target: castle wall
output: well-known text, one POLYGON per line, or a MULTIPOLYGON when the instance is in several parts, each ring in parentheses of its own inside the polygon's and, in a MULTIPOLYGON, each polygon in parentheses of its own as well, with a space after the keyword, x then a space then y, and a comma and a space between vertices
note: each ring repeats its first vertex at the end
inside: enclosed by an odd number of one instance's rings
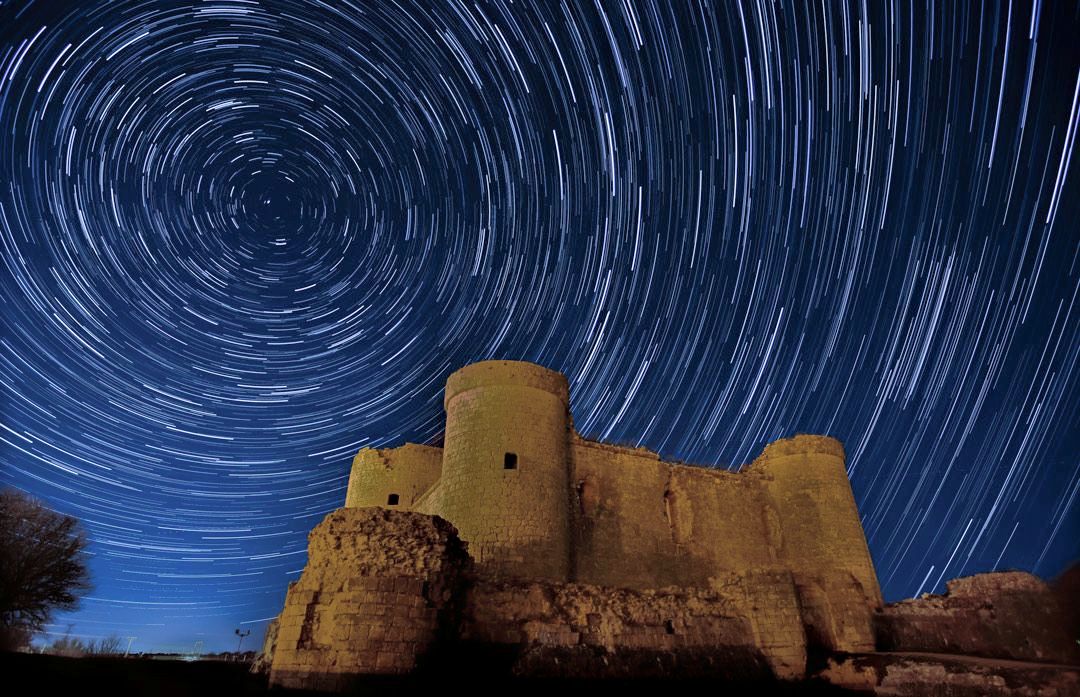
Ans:
POLYGON ((446 386, 445 405, 447 415, 442 474, 437 499, 428 506, 436 513, 453 522, 480 569, 490 574, 566 580, 569 569, 569 487, 567 467, 568 415, 568 387, 563 375, 531 364, 512 361, 486 361, 468 366, 451 375, 446 386))
POLYGON ((442 638, 454 613, 450 609, 462 572, 467 569, 469 559, 451 524, 432 516, 372 508, 342 508, 329 514, 309 535, 308 562, 299 580, 289 586, 283 611, 274 624, 273 655, 270 664, 270 685, 282 687, 333 691, 348 688, 349 680, 363 674, 402 674, 412 672, 429 649, 442 638))
POLYGON ((725 571, 777 567, 777 517, 758 478, 742 474, 669 464, 647 450, 625 448, 578 439, 571 442, 573 579, 580 582, 637 588, 657 588, 667 586, 707 586, 710 578, 725 571))
POLYGON ((1060 600, 1048 585, 1033 575, 1023 572, 1001 572, 976 575, 948 581, 946 595, 926 595, 886 606, 874 619, 879 650, 888 651, 951 653, 1018 660, 1080 665, 1080 645, 1061 620, 1063 612, 1060 600))
POLYGON ((353 459, 345 502, 347 508, 378 506, 411 511, 418 500, 439 478, 442 467, 442 448, 409 443, 397 448, 387 449, 361 449, 353 459), (391 495, 396 495, 398 503, 390 505, 391 495))
POLYGON ((710 588, 673 588, 641 591, 577 583, 564 584, 523 580, 496 582, 481 579, 470 588, 462 616, 461 637, 464 641, 520 646, 515 671, 522 674, 573 677, 577 676, 642 677, 676 674, 682 677, 702 676, 759 677, 764 673, 786 678, 802 676, 807 656, 797 600, 789 573, 725 573, 715 578, 710 588))
POLYGON ((271 686, 343 692, 359 675, 428 672, 441 677, 463 657, 476 656, 484 663, 475 669, 491 672, 501 667, 521 676, 608 677, 657 677, 667 675, 743 678, 800 677, 805 670, 807 652, 792 575, 784 571, 729 572, 712 577, 708 587, 641 590, 477 574, 453 526, 437 516, 369 507, 340 509, 328 515, 309 535, 308 563, 300 579, 289 587, 283 612, 274 623, 274 636, 268 639, 271 686), (492 657, 509 659, 503 667, 489 664, 492 657))
POLYGON ((738 473, 661 462, 656 453, 575 439, 571 444, 572 580, 640 589, 673 586, 708 587, 711 578, 724 572, 748 569, 789 569, 792 573, 807 633, 814 646, 836 650, 872 650, 874 643, 871 610, 880 605, 880 592, 845 469, 842 445, 832 438, 802 435, 772 443, 752 465, 738 473))
POLYGON ((761 475, 780 520, 780 559, 782 564, 807 575, 825 575, 837 572, 849 572, 861 586, 867 601, 872 607, 881 607, 882 599, 875 572, 846 470, 843 445, 835 439, 823 436, 800 435, 770 443, 745 472, 761 475))
POLYGON ((881 594, 845 466, 843 445, 833 438, 811 435, 798 435, 768 444, 762 453, 744 472, 761 476, 779 518, 779 562, 793 572, 802 607, 808 637, 812 645, 831 650, 854 651, 873 650, 874 640, 871 612, 882 605, 881 594))

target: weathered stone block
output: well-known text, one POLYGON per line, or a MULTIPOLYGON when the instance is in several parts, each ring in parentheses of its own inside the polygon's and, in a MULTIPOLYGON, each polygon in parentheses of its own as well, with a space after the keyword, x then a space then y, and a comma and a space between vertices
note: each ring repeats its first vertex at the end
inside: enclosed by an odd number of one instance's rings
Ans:
POLYGON ((884 650, 966 654, 989 657, 1080 665, 1080 646, 1068 632, 1062 618, 1060 598, 1042 581, 1030 574, 1019 572, 1003 572, 977 575, 948 581, 946 595, 927 595, 886 606, 874 619, 878 647, 884 650))

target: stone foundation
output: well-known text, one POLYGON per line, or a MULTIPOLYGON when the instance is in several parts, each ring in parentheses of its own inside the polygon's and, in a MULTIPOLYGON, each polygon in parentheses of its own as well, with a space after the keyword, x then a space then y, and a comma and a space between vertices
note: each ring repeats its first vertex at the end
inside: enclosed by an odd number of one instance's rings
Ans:
POLYGON ((870 654, 854 654, 830 660, 818 676, 834 685, 863 694, 871 694, 883 697, 1074 697, 1080 693, 1080 669, 1041 664, 947 655, 874 653, 870 654))
POLYGON ((519 647, 521 658, 513 667, 514 674, 553 677, 611 676, 644 677, 677 674, 684 676, 716 676, 722 669, 743 676, 801 677, 805 671, 806 653, 801 617, 790 574, 763 572, 715 579, 711 589, 672 588, 641 591, 582 584, 477 581, 468 591, 461 628, 462 640, 484 644, 505 644, 519 647))
POLYGON ((875 618, 878 649, 884 651, 945 653, 1018 660, 1080 665, 1080 647, 1066 629, 1057 595, 1042 581, 1033 575, 1021 572, 1003 572, 977 575, 948 581, 946 595, 927 595, 886 606, 875 618))
POLYGON ((348 508, 332 512, 309 536, 309 561, 300 579, 289 587, 283 612, 270 627, 264 647, 272 686, 340 691, 356 676, 414 674, 447 667, 447 657, 466 654, 501 656, 507 674, 532 677, 730 677, 742 679, 802 678, 806 665, 805 621, 795 580, 788 571, 762 570, 713 576, 704 588, 626 589, 589 584, 492 577, 477 571, 452 525, 435 516, 373 508, 348 508))
POLYGON ((371 508, 338 510, 332 513, 309 535, 309 561, 299 581, 289 587, 283 612, 276 622, 276 635, 269 682, 283 687, 328 690, 341 689, 352 676, 371 674, 405 674, 414 670, 420 657, 439 640, 450 621, 458 578, 470 561, 452 525, 436 517, 371 508))

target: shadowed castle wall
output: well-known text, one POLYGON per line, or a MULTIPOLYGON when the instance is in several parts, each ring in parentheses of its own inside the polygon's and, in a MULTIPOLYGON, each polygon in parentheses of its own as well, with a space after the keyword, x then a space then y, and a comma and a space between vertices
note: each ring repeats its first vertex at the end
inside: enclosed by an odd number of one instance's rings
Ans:
POLYGON ((746 677, 745 671, 757 668, 783 678, 802 676, 807 656, 798 603, 789 572, 730 572, 713 578, 709 587, 634 590, 581 583, 558 583, 524 580, 497 581, 479 580, 470 587, 464 606, 460 633, 463 640, 528 647, 519 660, 524 673, 547 676, 659 676, 672 671, 683 677, 725 675, 746 677))

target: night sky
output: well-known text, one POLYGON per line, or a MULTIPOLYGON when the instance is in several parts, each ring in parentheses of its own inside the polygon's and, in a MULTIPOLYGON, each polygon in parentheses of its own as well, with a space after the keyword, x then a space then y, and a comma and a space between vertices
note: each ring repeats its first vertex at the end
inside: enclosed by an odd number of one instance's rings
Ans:
POLYGON ((132 650, 235 649, 234 628, 252 629, 252 649, 305 563, 306 534, 343 500, 351 458, 359 448, 438 438, 444 378, 463 364, 487 358, 529 359, 569 376, 575 425, 587 437, 650 447, 670 459, 737 469, 771 440, 801 432, 831 434, 846 443, 850 477, 887 600, 937 590, 955 576, 1012 567, 1052 577, 1080 554, 1080 153, 1080 6, 1076 3, 749 1, 378 2, 245 0, 84 2, 0 0, 0 456, 3 480, 84 521, 90 534, 94 588, 76 613, 59 615, 50 630, 84 637, 133 636, 132 650))

